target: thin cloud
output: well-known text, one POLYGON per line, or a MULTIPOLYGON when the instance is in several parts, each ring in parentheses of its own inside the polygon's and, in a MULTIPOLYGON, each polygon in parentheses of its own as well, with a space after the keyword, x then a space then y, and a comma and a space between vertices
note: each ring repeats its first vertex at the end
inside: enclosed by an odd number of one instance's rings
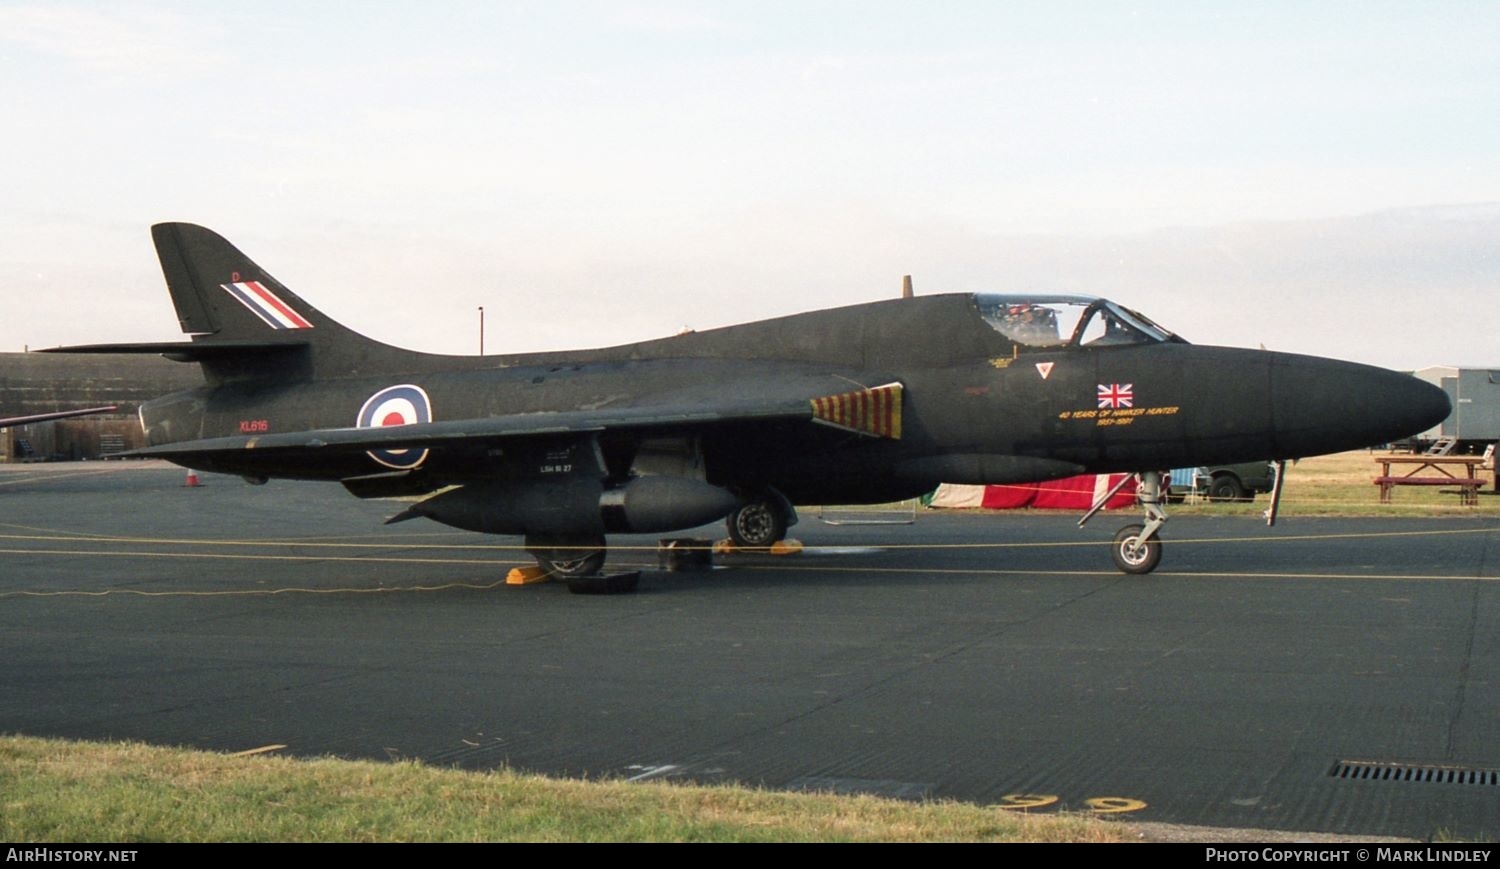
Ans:
POLYGON ((677 33, 722 31, 728 29, 727 22, 703 9, 690 6, 664 6, 653 4, 636 3, 619 10, 611 18, 616 25, 629 29, 657 33, 677 33))
POLYGON ((167 11, 130 6, 99 8, 50 4, 0 7, 0 41, 12 43, 40 53, 52 55, 94 71, 132 74, 149 73, 191 65, 219 64, 221 57, 195 47, 220 39, 224 31, 200 18, 190 19, 167 11))

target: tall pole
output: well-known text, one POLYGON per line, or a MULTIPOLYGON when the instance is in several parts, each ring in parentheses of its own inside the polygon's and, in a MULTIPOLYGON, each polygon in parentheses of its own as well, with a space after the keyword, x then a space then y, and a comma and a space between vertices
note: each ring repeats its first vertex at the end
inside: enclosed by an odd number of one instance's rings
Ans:
POLYGON ((484 306, 478 306, 479 324, 479 355, 484 355, 484 306))

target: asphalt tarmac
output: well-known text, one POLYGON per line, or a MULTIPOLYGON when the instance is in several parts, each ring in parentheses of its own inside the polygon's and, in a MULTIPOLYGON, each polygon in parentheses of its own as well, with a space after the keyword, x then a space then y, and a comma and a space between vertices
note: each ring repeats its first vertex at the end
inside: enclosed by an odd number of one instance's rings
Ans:
POLYGON ((508 567, 530 563, 512 538, 484 538, 425 523, 379 524, 397 505, 351 499, 339 486, 277 482, 257 487, 216 475, 185 489, 183 470, 138 463, 5 467, 0 483, 0 732, 93 739, 133 739, 230 752, 280 745, 287 754, 419 759, 467 768, 511 767, 553 774, 741 783, 1117 813, 1132 820, 1270 829, 1492 840, 1500 836, 1500 777, 1481 783, 1350 779, 1331 774, 1342 761, 1500 771, 1500 522, 1463 518, 1286 519, 1273 530, 1250 518, 1177 517, 1167 526, 1164 564, 1154 575, 1127 578, 1111 569, 1106 542, 1126 517, 1102 516, 1080 532, 1071 514, 920 514, 912 525, 826 525, 808 513, 793 534, 808 546, 801 555, 722 557, 710 572, 657 571, 654 538, 619 538, 611 567, 646 567, 637 594, 581 597, 556 584, 511 589, 500 584, 508 567))

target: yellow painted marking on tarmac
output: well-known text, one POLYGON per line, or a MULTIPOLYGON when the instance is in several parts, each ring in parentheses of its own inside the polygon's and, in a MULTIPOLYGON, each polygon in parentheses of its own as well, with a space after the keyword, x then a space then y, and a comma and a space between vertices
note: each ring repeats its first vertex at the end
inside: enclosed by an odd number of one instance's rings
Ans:
POLYGON ((486 584, 456 582, 424 586, 352 587, 326 588, 285 587, 269 589, 215 590, 210 591, 194 590, 151 591, 138 589, 108 589, 97 591, 70 590, 40 591, 27 590, 0 592, 0 598, 17 597, 51 598, 56 597, 82 597, 97 598, 123 596, 154 598, 187 597, 209 598, 218 597, 268 597, 293 594, 328 595, 419 593, 458 590, 486 591, 502 587, 506 582, 502 579, 486 584))
POLYGON ((0 548, 0 554, 25 555, 52 555, 151 558, 192 558, 232 560, 298 562, 352 562, 364 564, 451 564, 494 565, 493 560, 474 558, 395 557, 363 556, 246 554, 236 553, 156 551, 102 550, 34 549, 0 548))
MULTIPOLYGON (((426 544, 402 542, 412 538, 461 536, 467 539, 474 539, 472 533, 456 531, 437 531, 425 533, 406 533, 375 532, 359 534, 325 534, 302 537, 232 538, 184 538, 184 542, 201 543, 225 542, 234 545, 338 546, 376 548, 515 548, 501 544, 473 543, 447 544, 426 544), (337 541, 366 540, 383 542, 359 543, 341 543, 337 541)), ((61 529, 0 522, 0 529, 36 532, 36 536, 0 534, 0 539, 105 540, 123 542, 170 542, 172 538, 147 538, 124 535, 97 534, 69 529, 61 529)))
POLYGON ((116 472, 116 467, 103 469, 82 471, 71 471, 52 473, 38 473, 29 475, 19 479, 11 479, 0 481, 0 486, 19 485, 34 482, 64 479, 97 475, 116 472))
POLYGON ((1147 807, 1145 802, 1137 799, 1117 797, 1099 797, 1087 799, 1084 803, 1096 814, 1112 814, 1138 811, 1147 807))
MULTIPOLYGON (((104 534, 93 534, 85 532, 66 532, 55 529, 22 525, 10 523, 0 523, 0 528, 9 528, 26 531, 38 532, 37 539, 65 539, 58 535, 70 534, 72 539, 94 541, 108 541, 114 538, 110 535, 104 534)), ((0 539, 5 539, 4 535, 0 535, 0 539)))
MULTIPOLYGON (((254 561, 381 564, 494 565, 495 561, 479 558, 453 558, 382 556, 288 555, 206 552, 0 548, 0 553, 13 555, 227 560, 254 561)), ((1119 572, 1107 569, 1087 570, 1053 570, 986 568, 938 568, 912 565, 900 567, 817 565, 803 563, 796 568, 804 571, 841 573, 936 575, 1123 577, 1119 572)), ((1244 571, 1240 572, 1202 572, 1157 570, 1151 576, 1159 578, 1353 580, 1411 581, 1418 580, 1497 581, 1500 577, 1445 574, 1382 574, 1244 571)), ((764 571, 786 569, 780 565, 739 564, 735 569, 764 571)), ((0 593, 0 597, 20 592, 0 593)))
MULTIPOLYGON (((29 535, 0 533, 0 539, 38 543, 99 543, 210 548, 241 547, 346 550, 476 551, 490 553, 520 552, 525 546, 487 543, 425 544, 392 541, 357 543, 302 538, 250 540, 95 536, 51 533, 29 535)), ((0 549, 3 554, 41 556, 175 558, 287 562, 346 562, 367 564, 495 565, 495 561, 481 558, 398 556, 394 555, 264 554, 103 549, 58 549, 42 547, 0 549)), ((1166 570, 1154 572, 1154 578, 1309 580, 1314 581, 1494 581, 1500 577, 1427 574, 1381 574, 1252 571, 1196 572, 1166 570)), ((22 591, 0 592, 0 597, 103 596, 126 593, 141 596, 206 596, 267 595, 287 593, 328 594, 428 591, 462 588, 484 590, 502 583, 481 584, 457 583, 426 587, 288 589, 200 592, 149 592, 127 589, 99 591, 22 591)), ((842 573, 1032 577, 1039 576, 1123 578, 1113 570, 1037 570, 1033 569, 840 566, 802 564, 799 569, 842 573)), ((1174 545, 1194 543, 1305 541, 1446 536, 1496 533, 1500 528, 1472 528, 1279 536, 1233 537, 1169 540, 1174 545)), ((1109 545, 1103 541, 1061 541, 1051 542, 934 544, 883 544, 881 548, 890 552, 937 550, 995 550, 1109 545)), ((614 552, 656 552, 656 546, 611 546, 614 552)), ((739 570, 778 570, 780 566, 741 564, 739 570)), ((808 552, 837 551, 843 547, 807 547, 808 552)), ((25 528, 11 523, 0 527, 25 528)))
MULTIPOLYGON (((1162 537, 1163 542, 1172 545, 1239 543, 1265 543, 1323 541, 1335 540, 1454 536, 1500 533, 1500 525, 1484 528, 1415 530, 1379 532, 1357 532, 1293 535, 1266 535, 1190 538, 1162 537)), ((872 543, 885 551, 966 550, 1039 549, 1109 546, 1108 540, 1073 540, 1069 541, 1041 541, 957 543, 872 543)), ((806 552, 815 553, 825 549, 837 550, 847 548, 848 544, 806 545, 806 552)), ((715 554, 725 554, 738 551, 724 540, 715 544, 715 554)), ((610 546, 611 551, 656 550, 650 546, 610 546)))
MULTIPOLYGON (((898 567, 881 567, 810 565, 802 561, 793 569, 806 572, 885 574, 940 575, 1048 576, 1088 576, 1122 578, 1127 576, 1114 569, 1083 570, 1042 570, 987 568, 931 568, 920 566, 898 567)), ((785 566, 758 564, 754 565, 736 564, 733 570, 764 571, 777 571, 790 569, 785 566)), ((1159 570, 1153 576, 1162 574, 1159 570)))
POLYGON ((1295 579, 1318 580, 1372 580, 1395 581, 1500 581, 1500 576, 1481 576, 1450 574, 1370 574, 1291 572, 1285 573, 1257 572, 1192 572, 1156 571, 1153 575, 1160 576, 1211 579, 1295 579))
MULTIPOLYGON (((1110 577, 1125 580, 1130 577, 1115 570, 1036 570, 1032 569, 972 568, 887 567, 814 565, 803 563, 794 568, 799 571, 810 572, 883 574, 941 575, 1103 577, 1110 577)), ((1413 580, 1476 581, 1500 581, 1500 576, 1416 574, 1293 573, 1249 572, 1202 572, 1157 570, 1150 574, 1151 578, 1241 579, 1368 580, 1405 581, 1413 580)), ((734 569, 767 571, 787 569, 779 565, 736 565, 734 569)))
POLYGON ((1001 797, 1001 802, 995 805, 996 808, 1007 810, 1026 810, 1040 808, 1056 804, 1059 800, 1059 796, 1048 794, 1009 794, 1001 797))
POLYGON ((1211 538, 1191 538, 1181 539, 1164 537, 1163 541, 1175 544, 1180 543, 1270 542, 1338 540, 1343 539, 1364 539, 1437 536, 1449 536, 1496 533, 1500 531, 1500 525, 1486 528, 1420 530, 1378 532, 1356 532, 1296 535, 1267 535, 1211 538))
MULTIPOLYGON (((168 538, 112 536, 89 536, 70 534, 40 534, 34 535, 0 534, 0 540, 39 542, 106 542, 118 544, 243 547, 273 547, 278 546, 319 549, 357 549, 470 550, 517 551, 524 549, 522 544, 509 545, 484 543, 462 544, 423 544, 395 542, 377 543, 355 543, 325 542, 291 539, 262 539, 168 538)), ((643 550, 649 547, 635 547, 643 550)))
MULTIPOLYGON (((1428 537, 1500 533, 1500 525, 1486 528, 1421 530, 1378 532, 1358 532, 1294 535, 1270 535, 1192 538, 1161 537, 1162 542, 1173 545, 1233 543, 1265 543, 1321 541, 1349 539, 1428 537)), ((880 548, 887 550, 963 550, 1029 548, 1056 548, 1109 545, 1109 541, 1033 541, 1002 543, 879 543, 880 548)), ((815 551, 820 547, 808 546, 809 551, 815 551)))
MULTIPOLYGON (((16 597, 101 597, 120 596, 153 597, 255 597, 294 594, 322 595, 430 592, 453 590, 490 590, 508 584, 506 578, 488 584, 457 582, 423 586, 349 587, 325 588, 288 587, 269 589, 196 591, 192 590, 151 591, 136 589, 108 589, 97 591, 69 590, 38 591, 32 590, 0 591, 0 599, 16 597)), ((804 566, 798 570, 829 573, 897 574, 916 576, 949 575, 1008 577, 1066 577, 1111 579, 1125 582, 1130 578, 1114 570, 1041 570, 978 568, 870 567, 804 566)), ((1500 577, 1482 577, 1458 575, 1229 572, 1214 573, 1155 571, 1153 578, 1300 580, 1317 581, 1500 581, 1500 577)), ((469 559, 412 559, 346 558, 178 553, 122 553, 104 552, 0 549, 0 554, 57 554, 82 556, 190 558, 194 557, 245 560, 312 561, 346 561, 368 563, 462 564, 493 566, 493 562, 469 559)), ((739 570, 777 570, 785 568, 768 565, 740 565, 739 570)))
MULTIPOLYGON (((524 551, 524 544, 464 543, 354 542, 335 542, 320 538, 234 539, 196 538, 169 538, 43 533, 39 534, 0 534, 0 540, 39 542, 95 542, 106 541, 118 544, 145 544, 179 546, 226 547, 268 547, 279 546, 321 549, 389 550, 396 549, 427 550, 472 550, 502 552, 524 551)), ((1295 535, 1200 538, 1163 538, 1163 542, 1178 545, 1229 543, 1262 543, 1447 536, 1500 533, 1498 526, 1490 528, 1449 529, 1295 535)), ((976 543, 880 543, 880 549, 890 551, 965 550, 991 550, 1090 547, 1108 546, 1110 542, 1100 540, 976 543)), ((611 545, 610 550, 616 552, 657 552, 657 545, 611 545)), ((838 550, 846 548, 845 544, 824 546, 806 546, 806 551, 816 553, 824 549, 838 550)), ((715 553, 722 554, 738 550, 722 546, 723 540, 714 545, 715 553)))
POLYGON ((245 757, 258 755, 278 751, 288 747, 284 744, 272 744, 238 752, 230 753, 228 757, 245 757))

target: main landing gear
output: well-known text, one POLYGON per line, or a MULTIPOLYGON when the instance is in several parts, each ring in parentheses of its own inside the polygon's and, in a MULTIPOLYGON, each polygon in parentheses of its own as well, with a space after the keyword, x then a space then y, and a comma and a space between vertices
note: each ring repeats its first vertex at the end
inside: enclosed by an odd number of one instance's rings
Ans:
POLYGON ((1117 568, 1127 574, 1145 574, 1154 570, 1160 562, 1163 552, 1163 544, 1157 534, 1168 518, 1161 504, 1162 499, 1161 472, 1150 471, 1126 477, 1096 501, 1079 523, 1080 528, 1101 509, 1108 501, 1133 479, 1139 479, 1138 499, 1145 513, 1145 523, 1127 525, 1116 532, 1111 545, 1111 556, 1117 568))
POLYGON ((742 504, 729 514, 725 521, 729 537, 736 547, 743 549, 767 549, 784 538, 790 525, 796 524, 796 513, 789 501, 777 491, 768 489, 755 498, 742 504))
POLYGON ((603 566, 606 556, 605 539, 601 536, 571 535, 527 535, 524 544, 526 551, 536 559, 540 567, 554 577, 568 581, 597 575, 603 566))
POLYGON ((566 582, 570 592, 577 594, 621 594, 635 591, 639 581, 639 572, 605 574, 601 572, 606 559, 606 544, 603 536, 585 535, 527 535, 523 546, 537 560, 538 566, 552 578, 566 582))

